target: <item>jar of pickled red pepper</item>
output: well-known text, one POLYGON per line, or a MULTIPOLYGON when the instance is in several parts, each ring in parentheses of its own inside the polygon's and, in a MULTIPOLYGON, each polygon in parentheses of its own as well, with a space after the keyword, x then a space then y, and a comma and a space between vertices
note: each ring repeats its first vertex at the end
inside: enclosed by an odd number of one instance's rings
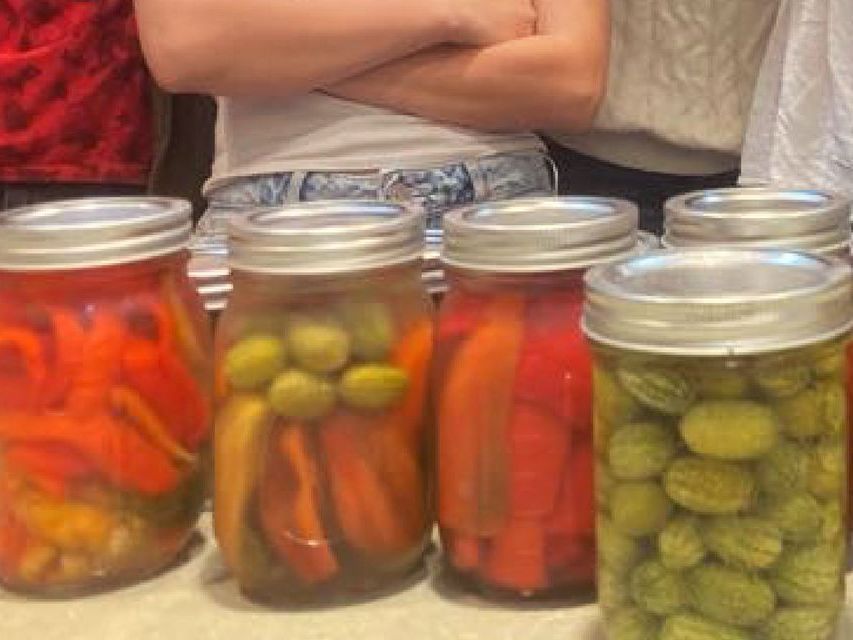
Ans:
POLYGON ((149 575, 170 564, 187 543, 203 505, 212 407, 212 343, 199 300, 186 275, 191 206, 183 201, 154 198, 79 199, 13 210, 0 217, 0 581, 9 588, 35 594, 68 595, 92 592, 149 575))
POLYGON ((591 266, 631 255, 638 249, 636 207, 624 201, 575 197, 525 200, 486 205, 450 214, 445 219, 445 242, 443 258, 450 286, 439 315, 436 366, 438 441, 438 517, 447 565, 462 582, 489 595, 512 598, 591 590, 594 579, 593 439, 591 400, 591 359, 580 328, 584 272, 591 266))
POLYGON ((594 350, 599 598, 609 638, 736 638, 740 640, 830 639, 843 603, 846 536, 846 342, 853 320, 851 270, 847 263, 803 253, 777 251, 709 249, 650 254, 589 272, 584 325, 594 350))
MULTIPOLYGON (((669 248, 682 248, 711 246, 768 248, 806 251, 819 255, 851 261, 850 200, 840 195, 821 191, 761 188, 744 188, 694 192, 673 198, 666 203, 666 233, 662 243, 669 248)), ((853 474, 848 489, 848 510, 853 509, 853 474)), ((851 394, 848 405, 853 412, 853 378, 848 384, 851 394)), ((848 445, 849 461, 853 464, 853 439, 848 445)), ((847 356, 853 363, 853 345, 847 356)))
POLYGON ((218 409, 216 424, 214 513, 217 537, 225 560, 246 595, 261 601, 323 601, 367 594, 400 581, 420 566, 432 525, 428 455, 428 372, 432 353, 433 325, 431 302, 422 281, 423 219, 402 207, 388 203, 336 202, 310 204, 253 213, 231 222, 230 257, 234 289, 217 331, 218 409))

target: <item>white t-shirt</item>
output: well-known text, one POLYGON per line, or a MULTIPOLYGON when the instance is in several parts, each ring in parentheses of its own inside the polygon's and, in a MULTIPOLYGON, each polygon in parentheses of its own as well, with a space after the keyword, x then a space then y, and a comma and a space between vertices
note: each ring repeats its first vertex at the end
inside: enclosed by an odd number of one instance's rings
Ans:
POLYGON ((210 191, 239 177, 289 171, 369 171, 385 169, 413 169, 426 168, 498 153, 543 149, 541 141, 533 134, 493 134, 432 122, 428 120, 329 96, 318 92, 285 101, 269 99, 219 98, 215 160, 211 178, 206 187, 210 191))
POLYGON ((817 188, 853 195, 853 0, 784 0, 760 78, 743 154, 742 183, 747 184, 771 184, 781 186, 817 188))

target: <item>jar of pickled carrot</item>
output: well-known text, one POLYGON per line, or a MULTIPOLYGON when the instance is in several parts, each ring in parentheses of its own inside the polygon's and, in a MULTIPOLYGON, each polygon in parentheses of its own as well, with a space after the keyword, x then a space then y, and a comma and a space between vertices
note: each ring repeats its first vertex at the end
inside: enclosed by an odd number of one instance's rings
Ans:
POLYGON ((443 259, 450 287, 439 314, 436 367, 438 439, 438 517, 447 564, 465 583, 497 595, 528 596, 591 590, 594 578, 593 440, 590 356, 580 328, 584 272, 591 266, 631 255, 638 250, 636 207, 624 201, 579 197, 517 201, 472 208, 446 216, 443 259))
POLYGON ((232 221, 229 253, 234 289, 217 331, 218 407, 216 423, 214 512, 216 533, 225 561, 245 594, 259 601, 323 601, 367 594, 408 577, 421 563, 432 525, 428 467, 428 376, 433 340, 432 304, 422 281, 423 221, 397 204, 336 201, 256 212, 232 221))
POLYGON ((708 248, 647 255, 589 271, 583 324, 594 348, 599 599, 608 637, 654 638, 831 639, 843 609, 846 536, 846 362, 844 349, 853 321, 853 274, 845 262, 797 252, 708 248))
POLYGON ((67 201, 12 210, 0 218, 0 581, 9 588, 35 594, 72 595, 96 591, 151 575, 171 563, 188 541, 203 505, 212 407, 212 343, 199 300, 186 275, 191 205, 179 200, 148 198, 114 198, 67 201))

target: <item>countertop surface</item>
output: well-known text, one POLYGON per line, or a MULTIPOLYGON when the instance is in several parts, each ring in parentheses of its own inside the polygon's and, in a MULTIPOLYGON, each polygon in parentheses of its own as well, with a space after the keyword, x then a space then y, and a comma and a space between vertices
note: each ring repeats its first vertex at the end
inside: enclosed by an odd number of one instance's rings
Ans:
MULTIPOLYGON (((137 585, 98 596, 66 601, 32 601, 0 591, 0 636, 4 640, 341 640, 536 640, 604 640, 596 606, 582 603, 570 607, 563 603, 510 605, 488 602, 464 593, 443 575, 434 557, 429 562, 431 571, 402 590, 364 603, 325 609, 270 609, 255 605, 243 598, 223 567, 212 538, 209 517, 200 525, 200 534, 182 562, 168 572, 137 585)), ((853 594, 849 595, 837 640, 853 640, 853 594)), ((848 575, 848 589, 853 588, 853 575, 848 575)))

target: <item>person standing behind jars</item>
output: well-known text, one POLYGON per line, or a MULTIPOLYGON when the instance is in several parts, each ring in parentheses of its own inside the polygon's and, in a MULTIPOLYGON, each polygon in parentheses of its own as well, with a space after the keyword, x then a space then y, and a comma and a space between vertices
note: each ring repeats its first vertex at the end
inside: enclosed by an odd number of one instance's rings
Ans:
POLYGON ((663 203, 672 196, 689 191, 734 185, 737 181, 740 151, 757 77, 778 5, 778 0, 714 0, 710 2, 693 2, 686 0, 612 0, 613 24, 609 87, 592 132, 579 136, 558 126, 551 128, 552 151, 561 173, 561 191, 624 197, 640 204, 642 229, 660 233, 663 222, 663 203))
MULTIPOLYGON (((218 94, 217 153, 206 191, 213 212, 302 201, 353 198, 385 199, 416 204, 428 217, 428 225, 436 229, 445 210, 474 202, 552 192, 552 171, 534 129, 585 130, 592 122, 604 89, 607 65, 609 20, 607 0, 384 0, 290 2, 282 0, 136 0, 142 43, 154 75, 166 90, 218 94)), ((215 212, 202 223, 216 227, 215 212)))

